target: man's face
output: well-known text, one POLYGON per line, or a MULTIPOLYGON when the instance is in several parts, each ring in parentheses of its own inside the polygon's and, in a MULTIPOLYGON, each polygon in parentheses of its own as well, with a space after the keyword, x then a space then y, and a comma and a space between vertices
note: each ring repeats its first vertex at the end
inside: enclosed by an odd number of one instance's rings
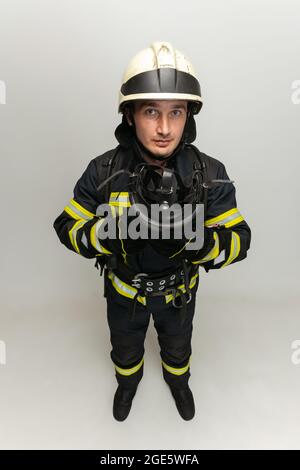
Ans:
POLYGON ((187 116, 187 100, 136 100, 134 103, 134 118, 137 136, 144 146, 153 153, 158 156, 166 157, 170 156, 179 143, 181 139, 187 116))

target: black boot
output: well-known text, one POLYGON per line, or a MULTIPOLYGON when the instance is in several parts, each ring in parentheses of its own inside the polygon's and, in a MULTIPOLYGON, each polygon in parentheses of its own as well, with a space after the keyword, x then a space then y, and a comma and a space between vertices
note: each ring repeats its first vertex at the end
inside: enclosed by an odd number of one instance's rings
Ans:
POLYGON ((194 417, 195 413, 195 407, 193 395, 188 385, 186 387, 181 389, 177 389, 173 387, 170 387, 173 396, 175 400, 176 406, 179 413, 184 420, 190 420, 194 417))
POLYGON ((136 389, 127 389, 119 385, 117 389, 114 397, 113 410, 113 414, 114 418, 118 421, 122 421, 126 419, 130 411, 132 405, 132 401, 136 393, 136 389))

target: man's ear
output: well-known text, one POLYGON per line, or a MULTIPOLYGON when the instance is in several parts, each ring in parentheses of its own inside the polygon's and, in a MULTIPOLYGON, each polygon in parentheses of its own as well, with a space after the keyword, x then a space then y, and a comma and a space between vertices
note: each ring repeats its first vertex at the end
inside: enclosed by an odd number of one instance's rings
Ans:
POLYGON ((131 126, 133 125, 132 118, 132 113, 131 109, 130 109, 126 107, 124 110, 124 113, 127 121, 130 127, 131 126))

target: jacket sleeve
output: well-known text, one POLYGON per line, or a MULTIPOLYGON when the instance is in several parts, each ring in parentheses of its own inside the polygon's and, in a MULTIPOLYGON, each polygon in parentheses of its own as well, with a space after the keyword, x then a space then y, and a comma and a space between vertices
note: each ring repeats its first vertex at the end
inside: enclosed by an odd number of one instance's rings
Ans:
MULTIPOLYGON (((247 257, 247 251, 250 247, 251 237, 251 230, 244 218, 237 208, 236 195, 236 191, 233 183, 227 183, 208 189, 207 209, 204 226, 213 229, 213 238, 214 242, 209 251, 203 258, 197 258, 195 253, 190 261, 194 264, 201 264, 207 272, 211 269, 218 269, 242 260, 247 257)), ((216 178, 219 179, 229 179, 225 166, 220 162, 216 178)))
POLYGON ((95 159, 91 160, 86 169, 75 185, 73 198, 70 201, 64 208, 61 214, 54 221, 53 226, 62 244, 72 251, 81 255, 86 258, 93 258, 111 254, 111 252, 105 249, 100 243, 96 235, 95 226, 100 217, 96 215, 97 208, 100 203, 97 198, 97 171, 95 159))

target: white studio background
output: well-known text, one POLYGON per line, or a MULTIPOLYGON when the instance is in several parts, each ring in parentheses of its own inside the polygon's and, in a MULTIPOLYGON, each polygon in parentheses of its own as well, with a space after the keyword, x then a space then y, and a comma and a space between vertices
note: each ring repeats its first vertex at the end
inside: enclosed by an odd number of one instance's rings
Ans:
POLYGON ((299 1, 193 0, 185 3, 178 0, 153 1, 40 0, 0 0, 0 70, 1 228, 0 381, 1 399, 0 448, 122 449, 299 448, 300 414, 299 402, 300 368, 295 348, 300 337, 299 300, 299 180, 300 62, 299 1), (198 72, 204 103, 197 120, 197 145, 200 150, 222 161, 236 186, 238 208, 252 229, 252 244, 247 259, 221 270, 206 272, 201 270, 194 329, 190 384, 195 396, 196 417, 186 424, 179 416, 161 375, 158 342, 151 324, 146 339, 145 373, 128 419, 122 424, 112 418, 112 398, 117 385, 110 356, 110 344, 102 282, 92 260, 75 255, 61 244, 53 228, 53 221, 72 197, 75 184, 91 159, 116 146, 114 131, 120 120, 117 110, 117 98, 123 72, 132 56, 156 40, 169 41, 188 56, 198 72))

